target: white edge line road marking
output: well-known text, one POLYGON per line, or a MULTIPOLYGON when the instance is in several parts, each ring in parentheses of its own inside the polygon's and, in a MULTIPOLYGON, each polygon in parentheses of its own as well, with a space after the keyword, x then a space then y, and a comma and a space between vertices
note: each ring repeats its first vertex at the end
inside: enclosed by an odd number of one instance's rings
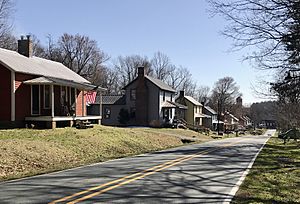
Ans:
MULTIPOLYGON (((257 157, 268 141, 274 134, 275 134, 276 130, 272 135, 268 137, 259 150, 251 161, 246 169, 238 181, 226 197, 222 204, 230 204, 235 195, 238 190, 240 186, 243 182, 253 165, 257 157)), ((266 134, 267 136, 267 133, 266 134)))

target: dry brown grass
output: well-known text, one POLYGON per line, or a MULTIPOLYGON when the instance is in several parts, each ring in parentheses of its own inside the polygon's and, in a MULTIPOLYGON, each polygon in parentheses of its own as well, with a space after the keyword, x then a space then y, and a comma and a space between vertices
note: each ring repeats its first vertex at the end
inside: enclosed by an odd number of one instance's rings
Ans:
MULTIPOLYGON (((184 145, 179 138, 166 133, 170 132, 165 129, 155 134, 149 132, 147 128, 119 128, 100 126, 96 126, 92 129, 80 130, 73 128, 63 128, 52 130, 36 130, 28 129, 0 130, 0 180, 5 180, 40 174, 78 166, 101 161, 149 152, 184 145)), ((199 134, 192 131, 178 130, 171 130, 171 133, 186 136, 190 136, 199 134)))

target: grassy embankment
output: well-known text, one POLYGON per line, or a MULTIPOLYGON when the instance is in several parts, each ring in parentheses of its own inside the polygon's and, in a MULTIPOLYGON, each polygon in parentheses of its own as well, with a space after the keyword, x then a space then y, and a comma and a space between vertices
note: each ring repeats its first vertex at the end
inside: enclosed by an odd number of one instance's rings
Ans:
POLYGON ((0 130, 0 181, 45 173, 74 167, 86 164, 105 161, 111 159, 129 156, 179 146, 183 144, 180 138, 175 136, 186 136, 201 139, 198 142, 210 140, 209 136, 202 135, 190 130, 175 130, 155 129, 155 134, 146 128, 119 128, 100 126, 95 126, 93 129, 79 130, 72 128, 60 128, 52 130, 38 130, 26 129, 0 130), (173 135, 167 134, 171 131, 173 135))
POLYGON ((282 140, 278 139, 276 135, 270 139, 257 158, 252 168, 237 193, 232 203, 300 203, 300 141, 296 142, 292 140, 285 145, 284 145, 282 140))

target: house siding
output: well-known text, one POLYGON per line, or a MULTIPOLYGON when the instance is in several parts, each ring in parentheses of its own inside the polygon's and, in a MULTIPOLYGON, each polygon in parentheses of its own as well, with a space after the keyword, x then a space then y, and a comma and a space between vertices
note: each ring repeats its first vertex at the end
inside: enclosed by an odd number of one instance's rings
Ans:
POLYGON ((16 73, 15 78, 15 90, 16 88, 15 94, 16 114, 16 120, 18 121, 22 121, 24 120, 26 116, 30 116, 31 114, 31 87, 32 86, 23 84, 23 81, 29 80, 34 78, 37 76, 19 73, 16 73))
POLYGON ((0 65, 0 99, 1 97, 0 106, 0 121, 10 121, 11 119, 11 71, 4 67, 5 66, 0 65))
POLYGON ((194 106, 190 101, 186 100, 186 105, 187 103, 188 109, 186 115, 186 122, 189 124, 195 125, 193 124, 195 124, 194 113, 194 106))
MULTIPOLYGON (((163 122, 163 117, 162 106, 165 101, 170 101, 174 102, 174 94, 170 92, 164 90, 160 90, 159 93, 159 119, 162 124, 163 122), (165 99, 164 101, 164 97, 165 95, 165 99)), ((172 121, 175 115, 175 109, 172 109, 171 115, 172 113, 172 119, 171 117, 172 121)))
POLYGON ((126 107, 123 105, 115 105, 107 104, 103 104, 102 107, 102 118, 101 123, 104 125, 110 125, 114 126, 117 125, 121 125, 118 120, 119 114, 121 109, 126 107), (106 108, 109 108, 111 112, 110 117, 108 118, 106 118, 105 111, 106 108))

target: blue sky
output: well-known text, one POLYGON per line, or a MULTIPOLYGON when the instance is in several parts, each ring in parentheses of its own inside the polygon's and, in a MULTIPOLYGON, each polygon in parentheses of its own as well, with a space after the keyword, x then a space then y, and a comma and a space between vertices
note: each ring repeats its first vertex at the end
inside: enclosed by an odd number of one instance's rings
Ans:
POLYGON ((169 56, 173 64, 180 65, 188 68, 199 85, 206 85, 212 87, 218 79, 227 76, 233 77, 239 86, 245 103, 260 101, 253 93, 251 84, 255 84, 258 71, 254 69, 246 62, 242 62, 242 57, 249 51, 237 52, 226 52, 230 49, 232 41, 219 34, 226 22, 219 17, 211 18, 207 11, 209 7, 205 0, 84 0, 16 0, 15 16, 14 21, 16 35, 33 33, 44 43, 48 34, 56 38, 64 33, 87 35, 98 42, 100 48, 113 58, 135 54, 152 57, 155 52, 160 51, 169 56))

